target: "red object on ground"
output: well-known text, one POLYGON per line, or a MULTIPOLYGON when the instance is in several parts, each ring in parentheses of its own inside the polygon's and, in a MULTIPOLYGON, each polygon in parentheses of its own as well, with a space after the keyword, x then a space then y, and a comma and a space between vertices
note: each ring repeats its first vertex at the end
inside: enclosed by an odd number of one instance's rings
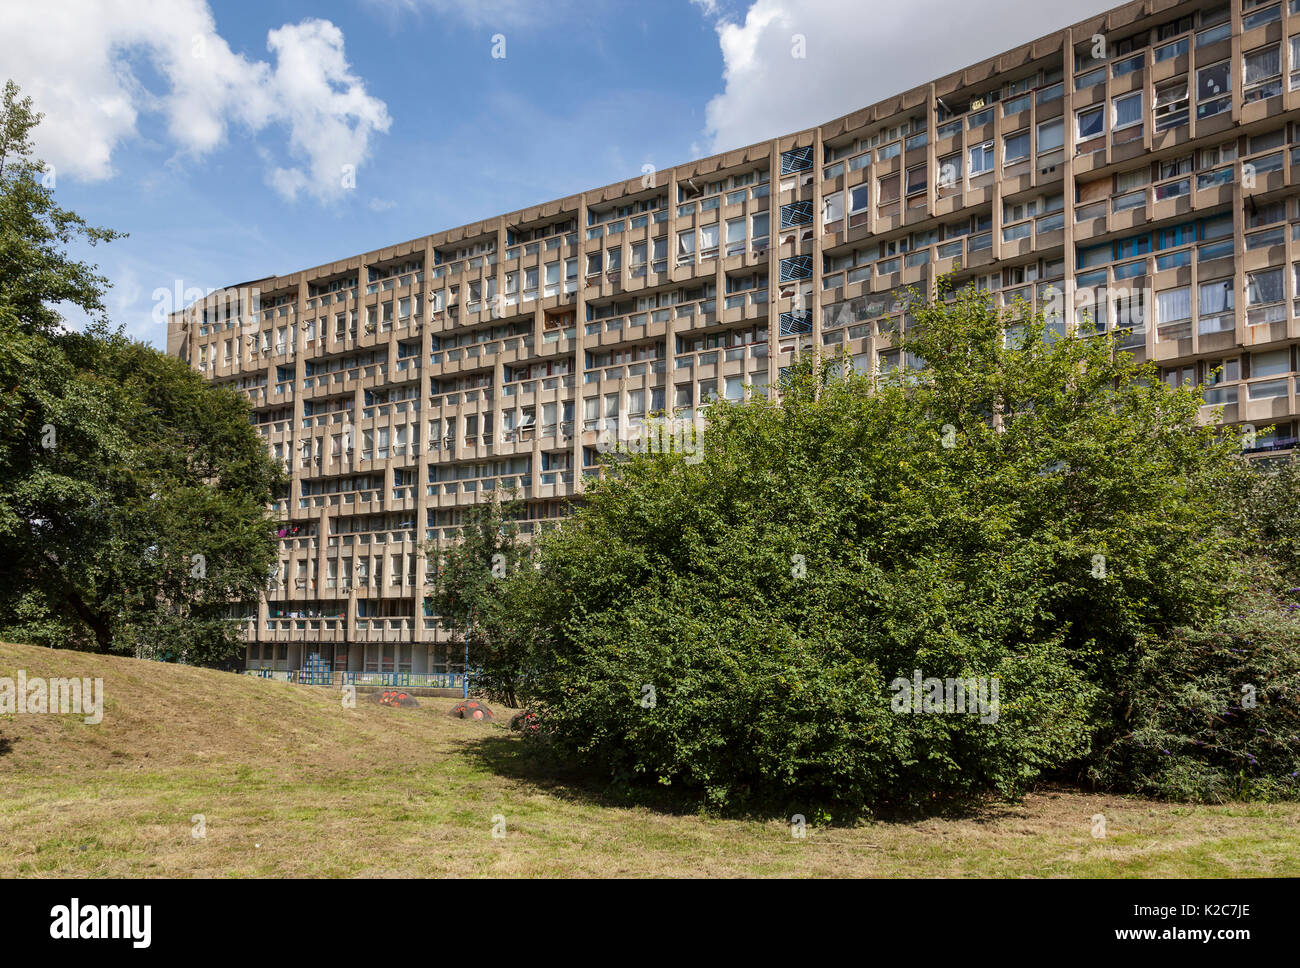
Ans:
POLYGON ((386 689, 381 692, 371 694, 371 700, 382 705, 403 708, 417 707, 419 704, 415 697, 411 696, 404 692, 386 689))
POLYGON ((460 701, 449 712, 449 717, 481 720, 491 720, 496 718, 490 708, 475 701, 460 701))
POLYGON ((540 719, 536 713, 525 709, 515 714, 510 721, 509 725, 510 729, 527 733, 538 733, 540 729, 540 719))

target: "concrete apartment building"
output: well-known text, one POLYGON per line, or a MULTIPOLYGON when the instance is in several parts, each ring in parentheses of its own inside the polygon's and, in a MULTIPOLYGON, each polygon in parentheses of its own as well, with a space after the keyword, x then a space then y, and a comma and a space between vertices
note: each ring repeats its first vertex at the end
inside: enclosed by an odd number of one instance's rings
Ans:
POLYGON ((526 531, 564 516, 598 457, 598 436, 664 410, 692 417, 714 394, 734 399, 765 391, 799 354, 847 349, 861 368, 906 367, 893 340, 908 324, 898 291, 948 273, 1009 300, 1021 296, 1048 308, 1062 333, 1132 328, 1124 342, 1140 359, 1155 359, 1170 383, 1199 383, 1220 367, 1204 413, 1221 404, 1224 422, 1255 425, 1255 451, 1286 451, 1296 442, 1300 267, 1300 0, 1139 0, 849 115, 790 135, 302 271, 252 281, 209 296, 170 318, 167 347, 212 380, 247 394, 267 445, 293 475, 290 490, 277 505, 281 568, 255 612, 244 612, 248 668, 297 669, 316 651, 338 671, 455 674, 463 665, 445 630, 425 611, 423 541, 453 541, 463 508, 512 486, 527 501, 526 531))

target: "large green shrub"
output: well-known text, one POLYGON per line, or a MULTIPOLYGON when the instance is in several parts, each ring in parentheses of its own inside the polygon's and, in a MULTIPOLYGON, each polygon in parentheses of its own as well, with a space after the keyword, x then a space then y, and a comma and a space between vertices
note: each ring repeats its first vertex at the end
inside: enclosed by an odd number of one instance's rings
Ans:
POLYGON ((1211 802, 1241 798, 1264 799, 1295 798, 1300 792, 1300 616, 1295 598, 1251 588, 1222 615, 1195 629, 1180 629, 1149 647, 1125 687, 1128 729, 1099 751, 1088 773, 1104 785, 1156 796, 1211 802))
POLYGON ((1197 394, 1165 386, 1105 338, 1062 339, 1020 306, 1016 340, 1004 339, 1005 318, 969 290, 955 299, 913 304, 906 349, 922 367, 868 378, 840 362, 800 365, 784 376, 781 402, 714 403, 698 464, 663 452, 632 456, 589 485, 586 508, 537 549, 542 571, 527 577, 537 607, 519 620, 535 629, 523 699, 534 704, 557 747, 620 778, 677 785, 717 805, 757 796, 860 803, 901 802, 988 789, 1012 795, 1044 771, 1068 768, 1129 731, 1126 687, 1150 660, 1149 643, 1212 618, 1236 590, 1238 547, 1215 496, 1238 471, 1237 446, 1200 424, 1197 394), (890 682, 915 670, 926 677, 999 677, 1002 710, 995 724, 970 715, 892 713, 890 682))

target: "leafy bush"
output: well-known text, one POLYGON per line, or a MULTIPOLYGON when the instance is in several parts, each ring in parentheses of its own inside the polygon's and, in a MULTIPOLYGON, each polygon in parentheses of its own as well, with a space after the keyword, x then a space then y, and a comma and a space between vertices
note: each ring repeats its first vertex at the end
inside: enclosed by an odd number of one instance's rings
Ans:
POLYGON ((1252 589, 1227 613, 1199 629, 1180 629, 1148 649, 1125 690, 1131 709, 1126 732, 1100 751, 1089 771, 1091 778, 1106 785, 1149 795, 1196 801, 1216 802, 1231 799, 1292 799, 1300 795, 1300 616, 1294 596, 1283 597, 1252 589))
POLYGON ((713 403, 699 463, 661 452, 624 455, 588 487, 586 507, 536 548, 540 572, 515 576, 532 604, 509 619, 525 649, 521 698, 537 711, 556 747, 621 781, 671 784, 715 805, 736 805, 756 797, 901 804, 987 790, 1013 795, 1042 773, 1078 767, 1095 744, 1109 748, 1126 732, 1130 685, 1153 660, 1150 646, 1179 628, 1204 627, 1240 589, 1236 565, 1243 548, 1218 497, 1241 470, 1237 444, 1200 423, 1196 391, 1168 388, 1107 339, 1055 339, 1043 319, 1019 307, 1010 321, 969 289, 952 300, 913 301, 905 351, 925 366, 867 377, 841 360, 799 364, 784 376, 781 402, 713 403), (890 682, 915 670, 925 677, 1000 678, 1001 712, 995 723, 971 716, 893 713, 890 682))

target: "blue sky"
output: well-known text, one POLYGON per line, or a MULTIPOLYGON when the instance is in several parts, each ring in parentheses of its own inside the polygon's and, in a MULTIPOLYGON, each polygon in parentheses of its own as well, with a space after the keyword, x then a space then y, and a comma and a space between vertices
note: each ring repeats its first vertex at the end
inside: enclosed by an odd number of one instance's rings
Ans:
POLYGON ((6 49, 6 68, 48 115, 37 136, 38 152, 55 164, 57 199, 93 222, 131 235, 85 254, 111 279, 110 318, 136 337, 161 346, 165 331, 152 319, 156 289, 212 288, 308 267, 639 174, 645 163, 663 167, 821 122, 1066 25, 1090 12, 1066 0, 915 0, 905 8, 852 0, 659 0, 629 4, 612 0, 259 0, 47 0, 0 16, 0 48, 6 49), (342 162, 354 165, 355 187, 336 176, 342 162), (793 57, 791 39, 805 37, 806 58, 793 57), (497 35, 504 36, 504 57, 493 55, 497 35))

